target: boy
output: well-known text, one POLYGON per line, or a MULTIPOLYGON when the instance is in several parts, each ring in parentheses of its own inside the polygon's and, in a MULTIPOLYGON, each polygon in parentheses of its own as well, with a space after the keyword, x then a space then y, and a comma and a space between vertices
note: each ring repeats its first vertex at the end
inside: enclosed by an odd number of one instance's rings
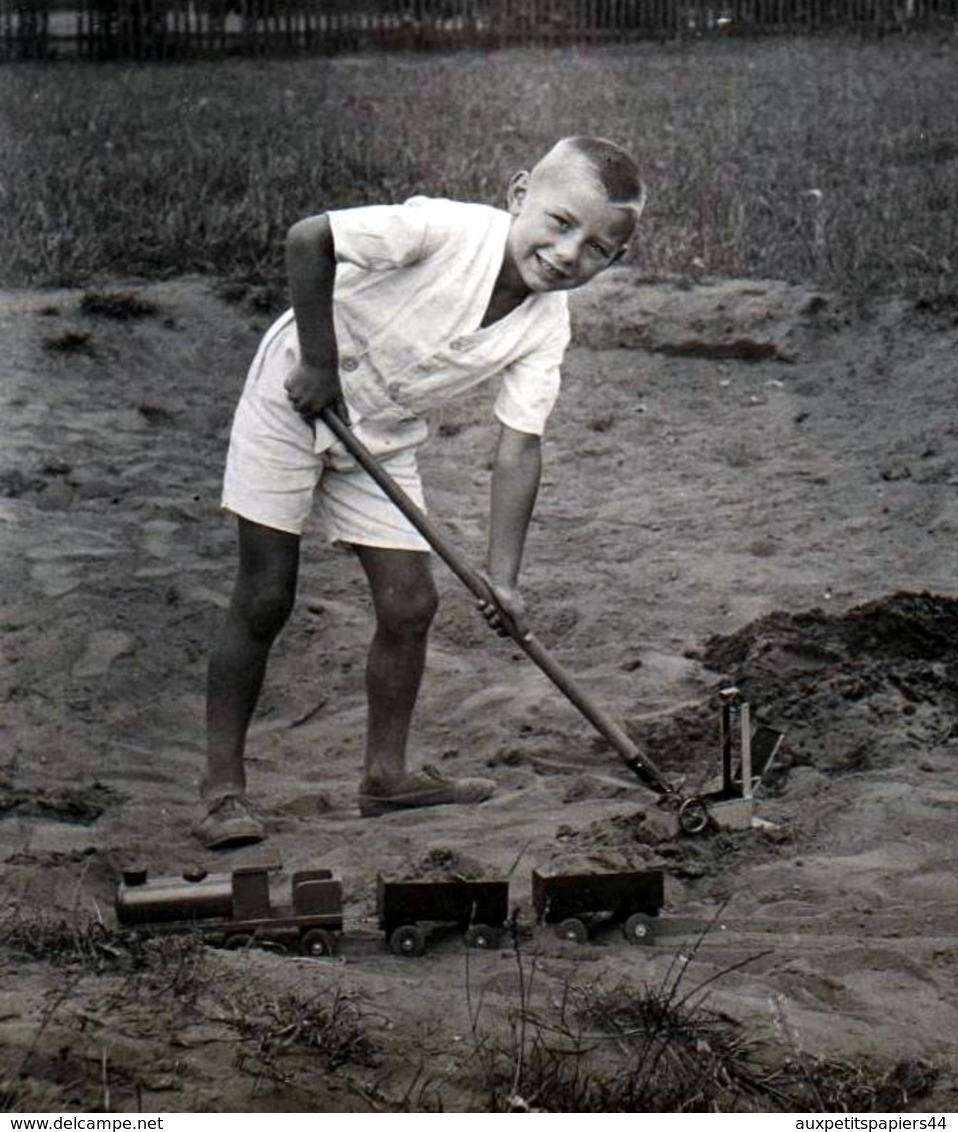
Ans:
POLYGON ((208 812, 193 832, 208 849, 262 841, 265 831, 248 806, 243 762, 246 733, 260 691, 270 647, 291 612, 297 577, 300 535, 315 497, 332 540, 353 548, 370 583, 377 624, 367 661, 368 714, 364 776, 358 799, 363 817, 426 805, 481 803, 495 788, 485 779, 447 779, 430 767, 407 770, 405 748, 424 665, 427 635, 437 602, 426 543, 316 417, 327 405, 336 407, 410 496, 423 503, 415 453, 429 431, 422 413, 497 374, 503 381, 494 407, 501 429, 493 469, 486 573, 496 604, 482 611, 495 628, 500 611, 522 626, 524 610, 517 583, 526 532, 540 481, 540 438, 559 389, 559 367, 570 335, 565 292, 586 283, 621 257, 644 203, 644 190, 632 159, 615 144, 596 137, 563 138, 532 170, 515 174, 508 188, 508 210, 417 197, 401 205, 349 209, 309 218, 290 228, 286 260, 293 307, 266 334, 255 358, 233 424, 222 505, 239 517, 239 571, 231 605, 210 657, 207 694, 208 755, 201 793, 208 812))

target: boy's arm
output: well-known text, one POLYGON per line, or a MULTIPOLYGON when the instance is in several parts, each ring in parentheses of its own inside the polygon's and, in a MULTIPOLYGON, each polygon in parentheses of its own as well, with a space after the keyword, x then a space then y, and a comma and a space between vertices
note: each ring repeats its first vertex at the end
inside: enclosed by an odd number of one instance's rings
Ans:
POLYGON ((296 411, 308 421, 314 419, 322 409, 334 403, 345 417, 338 371, 338 357, 333 318, 333 293, 336 271, 335 247, 330 222, 324 214, 299 221, 289 230, 286 246, 286 268, 300 346, 301 360, 285 382, 289 398, 296 411))
MULTIPOLYGON (((498 604, 524 633, 524 604, 518 589, 518 581, 525 540, 539 486, 541 471, 541 441, 537 435, 521 432, 502 424, 492 471, 489 540, 486 573, 498 604)), ((494 627, 498 627, 494 612, 485 607, 484 612, 494 627)))

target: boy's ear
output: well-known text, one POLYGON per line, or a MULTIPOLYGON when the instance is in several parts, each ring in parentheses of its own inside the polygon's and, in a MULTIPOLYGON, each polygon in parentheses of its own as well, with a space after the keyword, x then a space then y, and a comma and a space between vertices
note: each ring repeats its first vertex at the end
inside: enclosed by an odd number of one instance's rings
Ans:
POLYGON ((510 213, 517 215, 525 198, 528 189, 529 171, 521 170, 512 177, 509 183, 507 191, 507 205, 510 213))

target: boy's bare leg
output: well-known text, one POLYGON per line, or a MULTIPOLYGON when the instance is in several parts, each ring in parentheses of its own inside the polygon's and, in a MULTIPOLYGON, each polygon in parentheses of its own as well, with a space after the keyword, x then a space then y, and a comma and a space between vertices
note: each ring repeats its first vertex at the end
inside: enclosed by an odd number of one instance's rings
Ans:
POLYGON ((295 595, 299 556, 299 537, 239 518, 239 566, 232 599, 225 619, 214 641, 208 668, 207 699, 207 762, 200 793, 212 812, 197 829, 197 834, 210 848, 262 839, 263 833, 252 816, 242 820, 245 807, 213 810, 222 799, 244 799, 246 787, 244 756, 247 730, 260 693, 271 645, 289 617, 295 595), (238 836, 228 837, 231 828, 238 836))
POLYGON ((376 630, 368 653, 366 675, 368 714, 365 762, 366 775, 388 787, 402 780, 406 770, 406 750, 411 720, 424 670, 428 633, 438 602, 428 553, 357 545, 355 549, 369 581, 376 615, 376 630))
POLYGON ((376 616, 376 631, 368 654, 366 675, 368 716, 364 779, 360 791, 360 812, 365 816, 374 816, 394 810, 449 803, 475 803, 492 795, 495 783, 482 779, 446 779, 430 768, 409 772, 406 757, 410 725, 425 666, 428 632, 437 607, 437 596, 428 553, 356 545, 355 549, 370 583, 376 616))

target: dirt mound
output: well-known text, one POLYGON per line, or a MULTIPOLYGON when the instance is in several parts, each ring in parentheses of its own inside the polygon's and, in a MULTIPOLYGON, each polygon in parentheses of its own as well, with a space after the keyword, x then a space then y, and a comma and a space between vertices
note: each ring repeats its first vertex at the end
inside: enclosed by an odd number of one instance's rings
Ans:
POLYGON ((493 879, 487 867, 470 856, 453 848, 436 846, 431 848, 418 858, 409 861, 383 878, 390 881, 427 881, 433 883, 452 881, 493 879))
POLYGON ((10 814, 46 818, 61 822, 90 825, 97 821, 109 806, 118 804, 120 796, 116 791, 98 782, 89 786, 69 787, 53 790, 18 788, 5 781, 0 781, 0 817, 10 814))
POLYGON ((928 747, 954 737, 958 690, 958 600, 942 596, 901 592, 833 616, 820 609, 793 616, 773 614, 729 637, 714 637, 707 643, 705 659, 708 666, 725 671, 768 718, 789 729, 788 756, 793 764, 807 763, 830 772, 861 770, 928 747))
MULTIPOLYGON (((712 636, 706 643, 702 659, 709 668, 723 674, 721 685, 738 687, 762 719, 788 732, 779 767, 809 765, 830 774, 880 767, 958 736, 958 600, 934 594, 899 592, 835 614, 819 608, 796 614, 773 612, 732 634, 712 636)), ((653 753, 668 763, 698 763, 716 743, 716 712, 710 705, 697 705, 648 729, 634 728, 653 753)))
POLYGON ((899 592, 889 596, 857 607, 843 614, 831 615, 820 609, 793 616, 774 613, 728 637, 716 636, 707 641, 706 662, 713 668, 725 668, 780 648, 791 651, 797 657, 821 655, 823 659, 854 664, 864 661, 942 661, 953 664, 958 656, 958 600, 933 594, 899 592))
POLYGON ((615 347, 634 348, 671 355, 752 360, 773 359, 793 361, 801 354, 806 338, 842 318, 836 298, 776 280, 723 280, 699 278, 681 278, 668 285, 650 283, 632 268, 617 268, 608 272, 588 289, 574 295, 571 302, 574 341, 600 350, 615 347))

